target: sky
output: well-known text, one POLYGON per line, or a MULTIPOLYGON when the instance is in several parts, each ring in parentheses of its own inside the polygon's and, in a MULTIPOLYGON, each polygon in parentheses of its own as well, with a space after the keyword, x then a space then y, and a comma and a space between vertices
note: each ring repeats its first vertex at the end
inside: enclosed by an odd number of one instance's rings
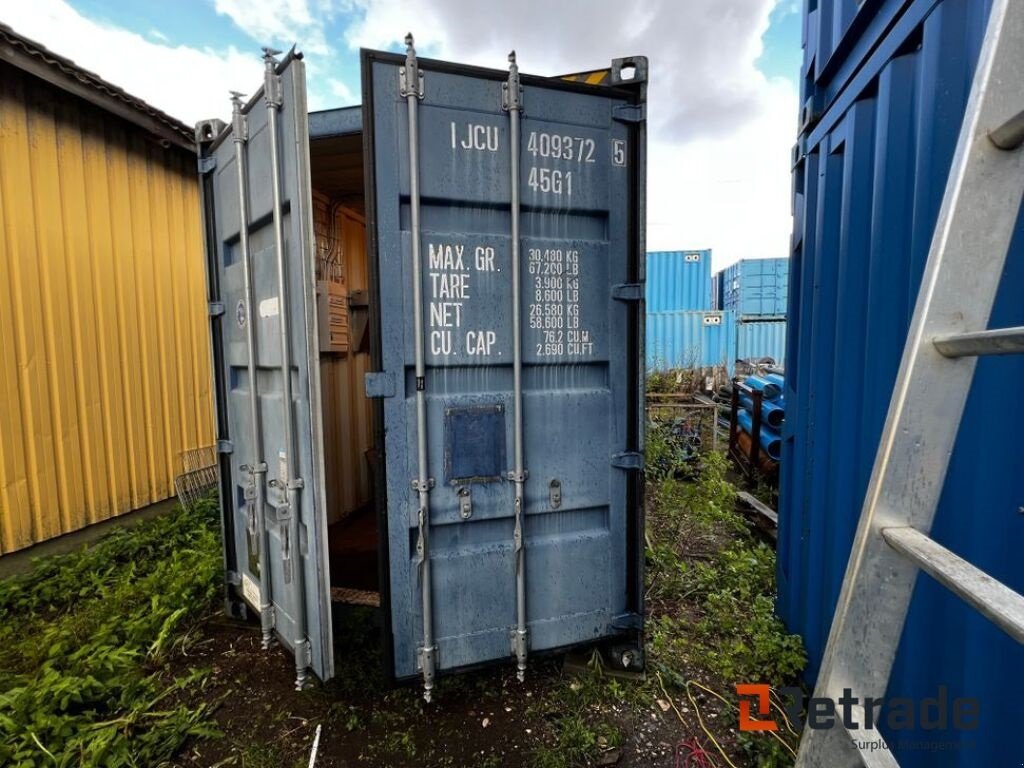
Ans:
POLYGON ((618 0, 589 0, 585 3, 543 0, 491 3, 480 0, 184 0, 157 2, 138 0, 31 0, 5 3, 0 16, 2 22, 187 123, 230 115, 229 90, 250 93, 262 84, 261 46, 270 45, 285 50, 295 43, 306 57, 310 110, 353 105, 360 101, 359 47, 399 50, 406 32, 413 31, 421 55, 495 68, 506 69, 508 52, 515 47, 522 72, 547 76, 599 68, 617 57, 640 54, 650 58, 648 190, 648 250, 712 249, 715 270, 742 258, 787 256, 791 227, 789 158, 796 134, 800 48, 800 0, 643 0, 632 5, 618 0))

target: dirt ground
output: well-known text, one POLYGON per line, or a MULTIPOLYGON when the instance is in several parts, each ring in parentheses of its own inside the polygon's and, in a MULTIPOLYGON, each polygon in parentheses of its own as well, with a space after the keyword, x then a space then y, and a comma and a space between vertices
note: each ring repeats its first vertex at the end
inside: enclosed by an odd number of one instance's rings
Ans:
MULTIPOLYGON (((423 703, 417 684, 388 688, 377 671, 380 657, 367 656, 367 643, 373 643, 373 628, 359 623, 335 649, 340 662, 338 680, 300 692, 294 691, 294 664, 283 650, 262 651, 257 626, 212 617, 203 628, 203 638, 178 660, 178 676, 189 668, 210 668, 209 679, 201 692, 203 700, 220 702, 213 715, 225 738, 200 741, 183 750, 175 764, 182 766, 236 765, 249 767, 307 765, 318 725, 321 729, 316 766, 339 768, 359 766, 509 766, 557 765, 560 746, 553 725, 565 713, 559 712, 561 698, 582 686, 593 684, 593 673, 576 674, 563 671, 560 657, 533 663, 525 683, 519 684, 510 666, 440 679, 432 704, 423 703)), ((650 707, 638 706, 634 694, 642 683, 618 680, 613 685, 623 689, 620 702, 604 695, 594 714, 611 725, 616 737, 597 737, 598 766, 682 767, 688 750, 676 746, 693 738, 672 709, 651 701, 650 707)))

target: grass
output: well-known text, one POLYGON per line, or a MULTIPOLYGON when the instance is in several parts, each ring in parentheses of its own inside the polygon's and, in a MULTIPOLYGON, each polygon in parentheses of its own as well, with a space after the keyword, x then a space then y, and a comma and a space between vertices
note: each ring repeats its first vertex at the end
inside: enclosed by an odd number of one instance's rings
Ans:
MULTIPOLYGON (((800 637, 789 633, 774 613, 775 589, 775 552, 753 535, 744 519, 735 512, 735 490, 727 478, 727 464, 723 455, 705 454, 699 468, 682 472, 657 472, 649 490, 647 573, 648 597, 649 665, 666 691, 697 705, 702 700, 717 716, 714 722, 719 732, 696 719, 709 752, 741 754, 743 764, 773 766, 792 765, 796 736, 786 732, 780 737, 737 733, 734 686, 740 683, 767 683, 775 687, 794 683, 807 661, 800 637)), ((651 457, 661 467, 674 464, 665 456, 672 444, 659 434, 668 428, 657 422, 649 427, 649 443, 659 447, 651 457)))
POLYGON ((15 766, 154 766, 172 757, 186 739, 213 735, 206 705, 191 708, 175 703, 183 689, 203 685, 204 673, 196 671, 168 682, 161 675, 167 657, 192 639, 190 630, 201 612, 210 606, 220 582, 221 557, 215 502, 203 502, 191 511, 181 510, 113 533, 81 552, 39 561, 29 574, 0 582, 0 726, 0 764, 15 766))
MULTIPOLYGON (((791 766, 795 734, 737 734, 735 683, 793 684, 805 662, 801 643, 774 617, 775 557, 735 511, 735 495, 723 456, 705 453, 698 462, 683 460, 669 425, 654 421, 648 430, 647 631, 648 677, 639 683, 609 677, 596 662, 581 676, 561 672, 553 660, 531 665, 529 689, 507 684, 507 669, 440 679, 439 697, 452 703, 471 702, 466 718, 424 706, 416 686, 392 689, 380 672, 380 650, 372 610, 344 611, 339 617, 347 651, 339 656, 337 679, 299 695, 283 694, 262 715, 267 733, 278 733, 281 719, 299 711, 334 735, 334 746, 357 744, 358 759, 368 765, 458 765, 450 747, 472 745, 474 764, 564 768, 595 765, 623 746, 635 763, 676 764, 669 758, 641 754, 640 741, 682 743, 695 766, 791 766), (480 711, 503 705, 507 694, 516 710, 515 732, 503 745, 482 729, 480 711)), ((187 740, 215 737, 210 710, 234 684, 188 667, 182 651, 200 638, 199 622, 214 602, 220 580, 221 550, 214 503, 189 512, 180 511, 113 534, 79 553, 40 562, 31 573, 0 584, 0 766, 159 766, 171 761, 187 740)), ((271 739, 263 742, 230 731, 224 740, 205 748, 232 754, 221 763, 251 767, 296 764, 295 744, 271 739)))

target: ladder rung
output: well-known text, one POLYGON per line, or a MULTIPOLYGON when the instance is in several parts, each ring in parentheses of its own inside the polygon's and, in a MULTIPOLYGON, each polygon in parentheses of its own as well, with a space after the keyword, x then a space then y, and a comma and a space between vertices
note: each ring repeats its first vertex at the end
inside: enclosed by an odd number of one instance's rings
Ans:
POLYGON ((990 132, 989 136, 992 142, 1001 149, 1008 150, 1013 150, 1019 147, 1024 141, 1024 111, 1021 111, 1001 126, 990 132))
POLYGON ((996 580, 917 530, 909 527, 883 528, 881 533, 885 541, 897 551, 906 556, 943 585, 985 616, 1019 642, 1024 643, 1024 597, 996 580))
POLYGON ((937 337, 933 340, 934 347, 944 356, 954 358, 970 356, 1019 354, 1024 352, 1024 326, 1015 327, 937 337))

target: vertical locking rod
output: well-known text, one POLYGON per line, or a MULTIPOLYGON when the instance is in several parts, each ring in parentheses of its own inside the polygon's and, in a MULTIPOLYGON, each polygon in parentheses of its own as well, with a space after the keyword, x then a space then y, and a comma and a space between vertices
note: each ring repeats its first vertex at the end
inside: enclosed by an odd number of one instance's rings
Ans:
POLYGON ((511 248, 513 371, 514 453, 514 468, 510 474, 514 485, 514 538, 516 597, 516 629, 512 632, 511 645, 517 664, 517 679, 524 682, 527 659, 527 632, 524 531, 524 486, 525 480, 523 440, 521 311, 520 260, 520 124, 522 102, 520 81, 515 51, 511 51, 508 58, 510 66, 508 80, 503 87, 503 109, 509 113, 510 123, 511 248))
POLYGON ((430 525, 429 493, 431 482, 428 476, 428 455, 422 302, 422 275, 421 254, 418 135, 418 102, 423 96, 422 76, 418 66, 412 33, 406 35, 407 52, 405 67, 400 70, 400 92, 407 100, 410 174, 410 223, 414 326, 417 451, 417 477, 413 485, 417 495, 418 507, 417 520, 419 529, 417 546, 420 572, 423 628, 423 642, 419 651, 425 701, 431 701, 435 675, 436 651, 433 634, 431 564, 429 543, 430 525))
POLYGON ((284 564, 286 578, 290 577, 294 618, 293 642, 296 668, 296 690, 302 690, 308 682, 309 650, 304 601, 304 576, 300 557, 295 556, 299 538, 298 532, 299 518, 298 491, 303 482, 295 475, 295 445, 291 362, 292 358, 289 319, 288 277, 284 243, 281 201, 278 129, 278 111, 282 104, 281 81, 277 71, 276 51, 264 47, 265 76, 264 95, 267 111, 271 164, 272 209, 279 296, 279 311, 284 443, 281 465, 284 471, 284 486, 281 490, 286 501, 283 524, 282 549, 287 546, 290 556, 284 564))
POLYGON ((256 535, 259 567, 260 601, 259 605, 263 648, 268 649, 272 643, 275 619, 273 606, 269 599, 270 595, 269 537, 265 519, 265 478, 267 467, 263 449, 257 386, 257 351, 253 272, 249 242, 249 215, 246 182, 245 146, 248 140, 247 118, 242 112, 242 93, 232 92, 232 124, 239 202, 239 245, 242 260, 246 311, 245 317, 248 364, 250 422, 252 429, 252 456, 250 470, 254 487, 254 498, 248 501, 255 507, 250 512, 256 535))

